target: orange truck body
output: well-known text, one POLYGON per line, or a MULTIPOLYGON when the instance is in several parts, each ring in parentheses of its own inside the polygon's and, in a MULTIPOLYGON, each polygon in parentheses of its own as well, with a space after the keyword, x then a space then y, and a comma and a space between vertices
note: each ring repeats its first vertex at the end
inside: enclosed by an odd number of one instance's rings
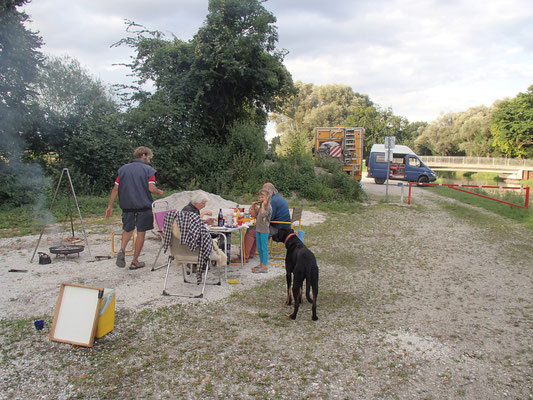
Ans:
POLYGON ((364 128, 358 127, 341 127, 319 127, 315 128, 315 141, 314 154, 315 158, 325 158, 329 157, 337 159, 342 165, 344 171, 357 180, 361 180, 363 165, 363 150, 364 128))

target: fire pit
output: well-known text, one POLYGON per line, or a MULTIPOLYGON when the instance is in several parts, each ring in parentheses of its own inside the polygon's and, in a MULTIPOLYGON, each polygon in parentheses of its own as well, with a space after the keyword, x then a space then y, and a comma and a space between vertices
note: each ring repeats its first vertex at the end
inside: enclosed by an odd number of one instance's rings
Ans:
POLYGON ((82 245, 61 245, 57 246, 53 246, 49 248, 50 253, 58 255, 64 255, 66 256, 72 254, 78 254, 78 257, 80 252, 84 250, 84 246, 82 245))

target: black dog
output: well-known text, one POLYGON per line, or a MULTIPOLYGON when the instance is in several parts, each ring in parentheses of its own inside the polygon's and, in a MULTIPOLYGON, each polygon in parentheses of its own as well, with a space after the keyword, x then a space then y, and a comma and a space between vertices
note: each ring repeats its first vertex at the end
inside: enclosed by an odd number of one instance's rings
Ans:
POLYGON ((317 304, 319 271, 315 256, 300 240, 292 229, 281 229, 272 236, 272 240, 284 243, 287 250, 285 261, 287 286, 287 305, 291 305, 291 276, 294 275, 294 281, 292 285, 292 292, 294 299, 294 310, 289 318, 296 319, 299 306, 302 300, 302 293, 303 281, 306 280, 306 298, 312 305, 312 320, 318 320, 316 313, 317 304), (313 298, 310 297, 310 288, 313 293, 313 298))

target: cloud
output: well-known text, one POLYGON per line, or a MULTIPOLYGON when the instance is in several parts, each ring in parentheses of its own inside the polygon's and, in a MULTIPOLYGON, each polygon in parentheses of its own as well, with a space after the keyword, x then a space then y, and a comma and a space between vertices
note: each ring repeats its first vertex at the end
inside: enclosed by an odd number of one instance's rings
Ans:
MULTIPOLYGON (((262 4, 276 16, 279 36, 279 47, 290 51, 284 62, 294 79, 317 84, 340 83, 350 85, 355 91, 368 94, 373 101, 411 120, 433 121, 441 112, 458 111, 482 104, 489 105, 498 98, 513 97, 533 83, 533 8, 528 0, 487 0, 481 3, 468 0, 380 0, 370 1, 338 0, 270 0, 262 4)), ((124 19, 132 20, 149 28, 175 34, 180 39, 189 40, 203 23, 207 14, 208 0, 162 0, 156 3, 145 0, 77 1, 65 2, 47 0, 33 2, 25 8, 43 37, 46 44, 43 50, 53 54, 68 54, 76 58, 96 75, 111 83, 127 81, 128 69, 113 67, 114 63, 128 61, 132 51, 126 48, 109 48, 111 44, 126 36, 124 19)))

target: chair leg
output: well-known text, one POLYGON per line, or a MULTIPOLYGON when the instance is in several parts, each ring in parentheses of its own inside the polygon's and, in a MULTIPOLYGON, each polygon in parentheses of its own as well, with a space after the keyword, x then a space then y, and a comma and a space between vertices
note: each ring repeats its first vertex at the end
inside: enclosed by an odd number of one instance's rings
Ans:
MULTIPOLYGON (((202 286, 201 292, 197 295, 191 294, 178 294, 170 293, 167 289, 167 285, 170 267, 171 263, 175 260, 173 256, 169 256, 169 260, 167 264, 167 270, 165 276, 164 286, 163 291, 163 295, 168 296, 172 296, 194 298, 204 298, 205 289, 207 282, 210 265, 212 263, 211 259, 208 263, 204 272, 202 273, 203 277, 203 282, 199 282, 202 286)), ((196 282, 188 281, 186 278, 186 268, 185 263, 177 261, 178 263, 182 265, 182 271, 185 284, 186 283, 194 283, 199 284, 196 282)), ((222 266, 219 269, 219 278, 218 283, 209 283, 211 285, 221 285, 222 275, 222 266)))
MULTIPOLYGON (((209 266, 210 262, 207 262, 206 269, 204 275, 202 291, 201 292, 200 297, 204 297, 203 296, 205 290, 205 287, 207 282, 207 278, 209 269, 209 266)), ((200 268, 200 266, 197 267, 200 268)))
POLYGON ((191 282, 187 281, 186 276, 186 268, 188 268, 185 263, 181 263, 182 269, 182 274, 184 282, 185 283, 189 283, 191 282))
POLYGON ((151 271, 155 271, 164 267, 165 265, 166 264, 159 265, 161 266, 156 267, 156 264, 160 255, 164 245, 162 243, 161 245, 158 252, 151 269, 151 271))
POLYGON ((171 256, 168 257, 167 268, 164 283, 163 293, 161 294, 165 295, 169 295, 169 294, 166 289, 170 266, 174 258, 171 256))

